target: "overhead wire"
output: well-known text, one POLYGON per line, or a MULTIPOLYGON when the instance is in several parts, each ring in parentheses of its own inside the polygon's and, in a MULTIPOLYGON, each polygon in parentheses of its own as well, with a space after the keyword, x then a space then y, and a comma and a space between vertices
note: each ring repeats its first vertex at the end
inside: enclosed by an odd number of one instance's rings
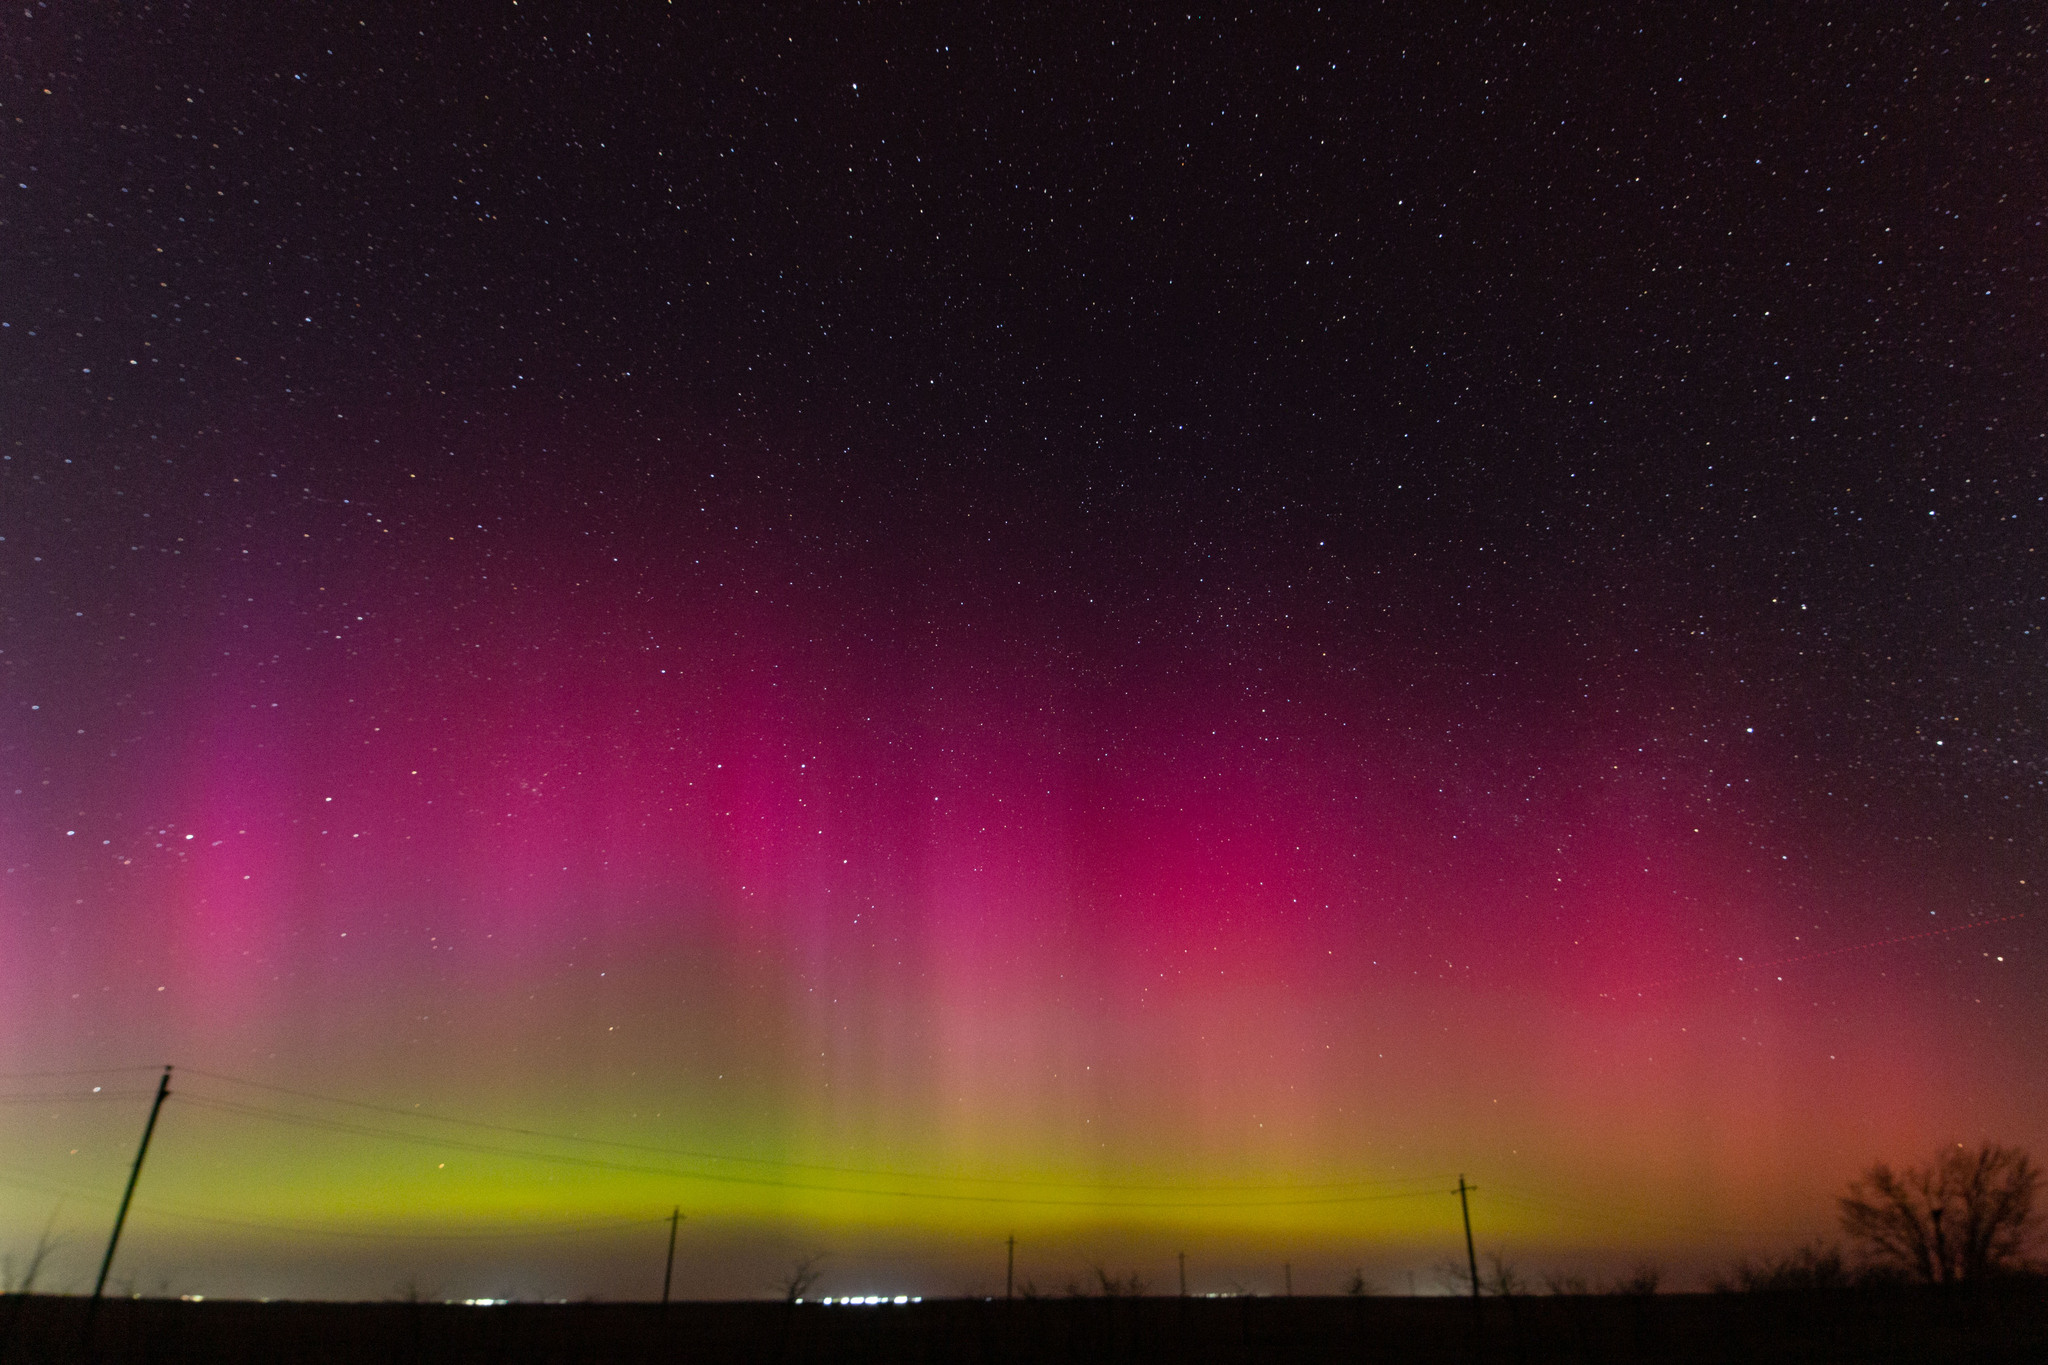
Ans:
POLYGON ((48 1182, 36 1178, 4 1173, 6 1168, 0 1168, 0 1183, 15 1188, 34 1190, 41 1193, 61 1195, 66 1198, 76 1198, 103 1204, 112 1204, 118 1201, 109 1194, 48 1182))
POLYGON ((20 1071, 0 1071, 0 1080, 53 1079, 85 1076, 126 1074, 147 1072, 154 1073, 162 1070, 162 1066, 126 1066, 122 1067, 80 1068, 60 1070, 20 1071))
MULTIPOLYGON (((450 1232, 419 1232, 390 1229, 341 1228, 332 1225, 290 1220, 235 1218, 195 1211, 177 1204, 138 1199, 133 1206, 136 1213, 154 1217, 257 1230, 361 1240, 426 1241, 515 1240, 603 1232, 668 1224, 667 1217, 625 1217, 609 1219, 541 1220, 522 1222, 518 1226, 482 1231, 450 1232)), ((108 1206, 118 1201, 110 1193, 0 1172, 0 1184, 108 1206)))
MULTIPOLYGON (((1654 1211, 1617 1201, 1594 1202, 1563 1195, 1527 1191, 1496 1179, 1490 1183, 1488 1193, 1502 1201, 1536 1212, 1600 1222, 1609 1225, 1621 1219, 1669 1225, 1673 1220, 1669 1208, 1654 1211)), ((1739 1240, 1751 1234, 1707 1223, 1694 1222, 1689 1224, 1694 1230, 1724 1239, 1739 1240)))
MULTIPOLYGON (((1228 1198, 1195 1200, 1074 1198, 910 1189, 778 1179, 725 1172, 692 1171, 562 1153, 542 1152, 458 1138, 412 1133, 173 1091, 173 1098, 187 1104, 230 1114, 297 1126, 436 1148, 507 1157, 541 1163, 681 1180, 872 1197, 1021 1206, 1140 1210, 1251 1209, 1351 1204, 1431 1196, 1446 1192, 1438 1187, 1367 1193, 1255 1199, 1228 1198)), ((1225 1193, 1211 1186, 1210 1193, 1225 1193)))
POLYGON ((355 1240, 380 1241, 499 1241, 607 1233, 632 1228, 667 1226, 668 1217, 648 1217, 524 1224, 518 1227, 487 1231, 453 1232, 441 1233, 339 1228, 325 1225, 272 1220, 239 1219, 180 1211, 165 1206, 137 1204, 137 1209, 157 1216, 221 1226, 355 1240))
MULTIPOLYGON (((975 1185, 1101 1189, 1136 1192, 1189 1193, 1213 1192, 1219 1187, 1118 1182, 1112 1185, 1073 1179, 941 1174, 804 1162, 662 1146, 528 1128, 316 1093, 194 1068, 181 1068, 178 1074, 256 1089, 319 1103, 331 1104, 410 1119, 557 1142, 583 1144, 678 1159, 723 1162, 784 1170, 814 1171, 831 1175, 975 1185)), ((1449 1172, 1381 1180, 1225 1187, 1245 1193, 1380 1189, 1453 1179, 1449 1172)), ((192 1099, 189 1089, 181 1093, 192 1099)))
MULTIPOLYGON (((420 1133, 240 1101, 194 1091, 188 1083, 170 1093, 175 1103, 233 1116, 364 1138, 541 1163, 680 1180, 862 1197, 1018 1206, 1171 1211, 1214 1209, 1246 1210, 1355 1204, 1444 1195, 1449 1175, 1434 1174, 1383 1180, 1282 1185, 1199 1186, 1152 1184, 1097 1185, 1083 1180, 924 1174, 678 1149, 521 1127, 322 1094, 191 1068, 178 1074, 372 1113, 542 1141, 649 1154, 677 1161, 725 1163, 856 1178, 835 1182, 676 1167, 479 1141, 448 1134, 420 1133), (1092 1191, 1085 1197, 903 1187, 916 1181, 944 1185, 1092 1191), (1187 1198, 1113 1198, 1115 1194, 1208 1196, 1187 1198)), ((524 1228, 492 1233, 404 1234, 225 1218, 148 1201, 138 1207, 163 1216, 227 1225, 354 1237, 418 1236, 459 1238, 545 1235, 541 1230, 524 1228)), ((145 1097, 150 1091, 81 1093, 69 1092, 0 1098, 39 1102, 145 1097)), ((9 1179, 5 1183, 100 1200, 94 1193, 9 1179)), ((138 1067, 46 1074, 79 1075, 154 1070, 138 1067)))

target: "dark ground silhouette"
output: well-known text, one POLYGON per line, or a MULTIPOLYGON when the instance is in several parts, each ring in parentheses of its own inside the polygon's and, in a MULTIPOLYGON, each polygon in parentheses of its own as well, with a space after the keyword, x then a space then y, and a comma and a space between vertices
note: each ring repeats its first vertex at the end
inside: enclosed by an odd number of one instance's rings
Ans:
POLYGON ((1981 1362, 1991 1365, 2048 1360, 2048 1280, 2013 1279, 1966 1286, 1641 1296, 1569 1295, 1487 1300, 1477 1321, 1472 1301, 1449 1298, 1069 1298, 1020 1301, 953 1300, 869 1307, 749 1303, 506 1305, 125 1300, 105 1303, 90 1356, 81 1347, 84 1299, 19 1295, 0 1304, 0 1365, 31 1361, 176 1362, 524 1363, 705 1361, 806 1365, 811 1362, 1041 1362, 1438 1361, 1472 1365, 1627 1362, 1981 1362))

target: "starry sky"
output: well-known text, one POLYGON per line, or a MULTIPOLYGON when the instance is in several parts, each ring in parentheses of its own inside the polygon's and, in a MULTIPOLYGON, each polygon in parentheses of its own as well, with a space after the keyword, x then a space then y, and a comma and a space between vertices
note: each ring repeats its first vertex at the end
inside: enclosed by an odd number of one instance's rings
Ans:
POLYGON ((820 1293, 1001 1291, 1003 1237, 1041 1287, 1111 1262, 1165 1284, 1185 1248, 1193 1288, 1334 1288, 1358 1265, 1392 1289, 1462 1248, 1455 1183, 1468 1175, 1479 1246, 1561 1272, 1656 1260, 1683 1276, 1832 1231, 1831 1197, 1862 1167, 1984 1137, 2048 1150, 2048 971, 2042 966, 2048 499, 2048 36, 2022 6, 1282 7, 560 5, 544 3, 120 6, 17 0, 0 22, 0 1239, 63 1236, 52 1282, 87 1287, 162 1064, 178 1066, 114 1276, 143 1293, 651 1297, 676 1207, 679 1294, 768 1294, 792 1256, 828 1251, 820 1293))

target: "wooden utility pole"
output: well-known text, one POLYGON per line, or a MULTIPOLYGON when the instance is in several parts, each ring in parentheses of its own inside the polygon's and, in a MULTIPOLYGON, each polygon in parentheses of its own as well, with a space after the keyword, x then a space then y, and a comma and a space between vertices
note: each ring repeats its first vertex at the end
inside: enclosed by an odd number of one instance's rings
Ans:
POLYGON ((1006 1290, 1005 1296, 1006 1302, 1013 1298, 1014 1288, 1014 1267, 1016 1239, 1013 1232, 1007 1239, 1006 1290))
POLYGON ((168 1086, 172 1070, 171 1065, 166 1065, 151 1108, 98 1275, 87 1316, 86 1331, 89 1335, 100 1304, 105 1286, 159 1113, 169 1093, 168 1086))
POLYGON ((1467 1185, 1464 1176, 1460 1173, 1458 1191, 1460 1198, 1471 1280, 1475 1317, 1475 1351, 1483 1354, 1484 1323, 1480 1284, 1470 1220, 1468 1194, 1473 1187, 1467 1185))
POLYGON ((1467 1247, 1473 1297, 1476 1302, 1481 1297, 1481 1289, 1469 1213, 1468 1192, 1477 1187, 1468 1187, 1462 1173, 1459 1178, 1459 1191, 1467 1247))
POLYGON ((667 1257, 661 1303, 665 1309, 669 1305, 678 1227, 680 1220, 680 1211, 678 1206, 672 1209, 671 1222, 671 1232, 668 1244, 667 1257))
POLYGON ((1177 1252, 1179 1267, 1179 1289, 1180 1297, 1185 1298, 1187 1294, 1186 1265, 1186 1256, 1185 1251, 1177 1252))

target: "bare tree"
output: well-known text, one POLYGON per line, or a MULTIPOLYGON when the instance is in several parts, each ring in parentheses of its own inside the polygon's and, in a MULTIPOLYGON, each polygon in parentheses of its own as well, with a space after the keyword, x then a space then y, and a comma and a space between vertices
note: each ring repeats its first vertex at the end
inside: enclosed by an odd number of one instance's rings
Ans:
POLYGON ((1473 1290, 1473 1282, 1467 1261, 1453 1257, 1444 1257, 1433 1263, 1430 1269, 1432 1276, 1446 1294, 1458 1295, 1471 1294, 1473 1290))
POLYGON ((827 1253, 820 1251, 796 1261, 781 1282, 786 1302, 795 1303, 801 1300, 823 1273, 819 1265, 827 1253))
POLYGON ((1364 1276, 1361 1268, 1355 1270, 1345 1289, 1346 1294, 1353 1297, 1364 1297, 1379 1294, 1379 1288, 1364 1276))
POLYGON ((394 1286, 392 1300, 415 1305, 433 1302, 443 1297, 439 1291, 432 1288, 424 1288, 416 1277, 409 1277, 394 1286))
POLYGON ((37 1243, 18 1271, 14 1255, 8 1254, 0 1266, 0 1294, 32 1294, 49 1255, 60 1245, 46 1234, 37 1243))
POLYGON ((1746 1258, 1734 1264, 1725 1275, 1715 1277, 1712 1286, 1716 1292, 1738 1292, 1763 1293, 1842 1288, 1850 1284, 1852 1279, 1840 1248, 1815 1243, 1782 1257, 1767 1257, 1754 1262, 1746 1258))
POLYGON ((1489 1268, 1482 1272, 1481 1284, 1484 1292, 1491 1295, 1511 1298, 1526 1292, 1526 1281, 1515 1265, 1506 1260, 1504 1251, 1497 1250, 1489 1256, 1489 1268))
POLYGON ((25 1295, 32 1293, 50 1255, 62 1245, 62 1239, 53 1236, 55 1221, 62 1204, 53 1213, 21 1269, 17 1272, 15 1259, 11 1253, 0 1262, 0 1293, 25 1295))
POLYGON ((1090 1268, 1099 1283, 1102 1296, 1107 1298, 1130 1297, 1143 1297, 1148 1286, 1135 1269, 1126 1277, 1120 1278, 1098 1263, 1090 1268))
POLYGON ((1881 1262, 1891 1264, 1928 1283, 1944 1283, 2012 1271, 2024 1267, 2027 1247, 2039 1227, 2034 1202, 2041 1176, 2025 1151, 1986 1142, 1973 1152, 1959 1144, 1927 1165, 1896 1172, 1881 1162, 1854 1181, 1840 1201, 1842 1229, 1881 1262))
POLYGON ((1663 1271, 1657 1264, 1645 1261, 1640 1263, 1627 1275, 1616 1281, 1612 1287, 1611 1292, 1618 1295, 1640 1297, 1656 1295, 1663 1278, 1663 1271))

